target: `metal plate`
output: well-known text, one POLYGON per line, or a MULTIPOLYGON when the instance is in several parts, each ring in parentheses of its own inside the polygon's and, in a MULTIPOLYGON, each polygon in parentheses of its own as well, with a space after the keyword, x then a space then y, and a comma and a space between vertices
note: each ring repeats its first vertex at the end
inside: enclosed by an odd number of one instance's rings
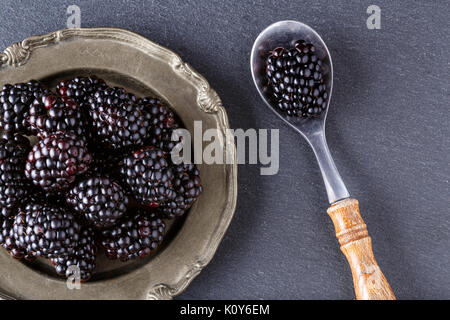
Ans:
MULTIPOLYGON (((111 85, 120 85, 138 96, 157 95, 168 103, 178 114, 188 130, 192 133, 195 120, 202 121, 203 131, 213 127, 224 133, 229 127, 227 115, 218 96, 205 79, 173 52, 127 30, 113 28, 62 29, 45 35, 30 37, 7 48, 0 56, 0 85, 38 79, 52 87, 62 79, 77 75, 94 74, 105 79, 111 85)), ((237 164, 209 165, 199 164, 204 191, 185 219, 172 225, 164 245, 154 256, 125 263, 113 261, 100 257, 94 277, 78 289, 68 290, 65 280, 58 278, 50 266, 43 260, 27 263, 12 259, 4 250, 0 250, 0 298, 51 299, 169 299, 183 291, 212 258, 234 214, 237 195, 237 164)), ((235 159, 235 144, 226 145, 225 140, 220 140, 221 145, 235 159)))

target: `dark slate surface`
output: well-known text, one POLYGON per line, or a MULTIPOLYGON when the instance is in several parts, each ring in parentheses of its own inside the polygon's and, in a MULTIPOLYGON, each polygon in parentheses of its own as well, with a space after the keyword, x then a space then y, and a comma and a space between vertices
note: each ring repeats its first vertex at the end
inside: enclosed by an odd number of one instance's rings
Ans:
POLYGON ((327 129, 330 148, 352 195, 360 200, 362 213, 373 239, 375 256, 399 299, 450 298, 449 133, 449 6, 447 1, 286 1, 282 0, 270 1, 77 1, 3 1, 0 13, 0 44, 3 48, 32 34, 47 32, 66 27, 66 7, 71 4, 80 5, 82 27, 112 26, 130 29, 176 51, 206 77, 222 98, 233 128, 279 128, 281 143, 280 172, 275 176, 260 176, 258 166, 239 166, 239 198, 235 217, 213 261, 179 298, 222 299, 350 299, 354 297, 350 271, 338 248, 331 222, 326 214, 327 199, 318 169, 310 149, 301 138, 265 109, 254 88, 249 70, 249 55, 252 43, 259 32, 269 24, 278 20, 295 19, 309 24, 321 34, 332 54, 335 71, 335 84, 327 129), (381 6, 381 30, 368 30, 366 26, 366 9, 371 3, 381 6))

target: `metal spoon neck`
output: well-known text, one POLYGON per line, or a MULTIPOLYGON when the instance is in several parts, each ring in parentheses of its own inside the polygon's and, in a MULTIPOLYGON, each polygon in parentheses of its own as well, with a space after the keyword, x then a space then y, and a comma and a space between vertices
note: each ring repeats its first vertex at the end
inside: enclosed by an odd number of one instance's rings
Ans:
POLYGON ((319 166, 327 192, 329 203, 332 204, 338 201, 348 198, 350 195, 340 175, 329 150, 328 147, 324 130, 320 130, 307 135, 306 138, 313 150, 319 165, 319 166))

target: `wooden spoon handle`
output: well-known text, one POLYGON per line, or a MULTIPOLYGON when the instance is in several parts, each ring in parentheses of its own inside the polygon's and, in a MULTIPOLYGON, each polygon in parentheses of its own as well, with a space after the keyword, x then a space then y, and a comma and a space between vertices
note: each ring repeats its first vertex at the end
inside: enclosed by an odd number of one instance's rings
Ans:
POLYGON ((341 249, 348 261, 351 268, 356 296, 357 300, 395 300, 394 294, 390 286, 378 265, 373 254, 371 240, 367 230, 366 225, 360 215, 358 201, 354 199, 349 198, 331 205, 327 211, 333 222, 335 227, 337 237, 341 246, 341 249))

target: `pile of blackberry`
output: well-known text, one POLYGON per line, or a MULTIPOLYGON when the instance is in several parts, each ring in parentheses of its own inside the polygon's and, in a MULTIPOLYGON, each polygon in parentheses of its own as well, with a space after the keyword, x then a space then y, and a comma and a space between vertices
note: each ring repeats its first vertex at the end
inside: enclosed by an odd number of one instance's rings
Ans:
POLYGON ((325 80, 327 76, 323 61, 318 56, 314 45, 303 40, 300 40, 295 43, 293 48, 286 48, 278 47, 271 51, 266 62, 266 75, 269 95, 272 100, 280 111, 288 116, 305 118, 318 117, 327 107, 328 94, 325 80))
POLYGON ((37 81, 4 86, 0 94, 0 190, 0 244, 16 259, 34 260, 38 257, 49 259, 57 274, 64 277, 79 275, 81 281, 88 281, 94 273, 97 255, 102 251, 110 259, 124 261, 153 254, 163 242, 166 231, 166 219, 174 219, 186 214, 201 194, 202 190, 199 171, 194 164, 174 164, 171 159, 171 151, 179 141, 172 141, 172 133, 183 126, 172 109, 155 97, 138 98, 122 88, 108 86, 105 80, 92 76, 64 80, 58 84, 54 91, 37 81))

